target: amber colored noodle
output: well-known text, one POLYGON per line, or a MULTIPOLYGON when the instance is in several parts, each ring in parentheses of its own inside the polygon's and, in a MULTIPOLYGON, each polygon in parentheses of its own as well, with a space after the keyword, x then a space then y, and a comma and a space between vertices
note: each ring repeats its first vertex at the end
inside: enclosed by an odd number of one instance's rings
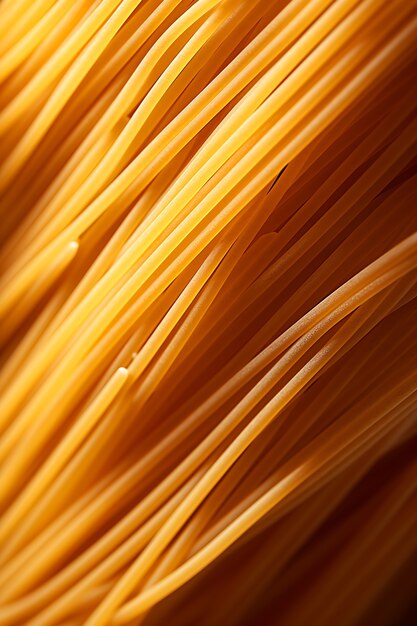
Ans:
MULTIPOLYGON (((42 137, 51 123, 68 96, 67 94, 68 88, 72 88, 74 78, 70 75, 68 79, 68 85, 64 82, 62 86, 62 96, 59 91, 55 91, 57 103, 52 99, 48 101, 49 105, 35 121, 31 127, 30 131, 16 148, 3 167, 3 175, 0 179, 0 187, 6 184, 15 173, 22 160, 26 158, 36 144, 42 137)), ((157 48, 166 49, 174 39, 180 35, 183 31, 216 5, 220 0, 202 0, 193 7, 178 20, 179 24, 174 24, 172 28, 167 30, 159 46, 151 51, 155 56, 162 52, 157 48)), ((61 52, 62 58, 62 64, 69 62, 68 55, 71 49, 71 56, 86 40, 90 33, 91 25, 97 28, 100 22, 93 13, 91 17, 91 24, 87 21, 78 37, 67 44, 68 50, 61 52)), ((114 26, 114 33, 140 0, 133 0, 129 3, 123 3, 121 7, 120 16, 117 11, 113 16, 114 26)), ((105 30, 102 45, 101 38, 97 37, 97 53, 95 47, 91 44, 93 59, 88 58, 89 46, 84 51, 89 69, 112 33, 111 28, 109 34, 105 30)), ((0 115, 0 133, 13 121, 13 117, 10 113, 7 119, 7 108, 4 113, 0 115)), ((103 6, 100 12, 100 19, 104 19, 109 10, 103 1, 97 8, 97 12, 103 6), (107 9, 106 13, 102 9, 107 9)), ((22 113, 19 103, 14 102, 11 111, 16 115, 22 113)), ((84 59, 82 54, 79 58, 81 67, 75 75, 82 77, 84 59)), ((51 65, 55 70, 60 67, 58 60, 51 59, 51 65)), ((51 79, 51 73, 45 67, 43 72, 49 81, 51 79)), ((22 105, 27 101, 23 90, 20 95, 22 105)), ((43 74, 39 80, 39 90, 43 85, 45 80, 43 74)), ((148 59, 146 66, 149 71, 152 66, 152 60, 148 59)), ((30 92, 36 94, 36 90, 34 89, 30 92)), ((110 9, 112 3, 108 1, 110 9)))
POLYGON ((32 3, 22 2, 9 2, 1 7, 2 41, 5 37, 5 43, 7 43, 7 34, 13 33, 13 26, 19 30, 29 29, 31 24, 35 24, 38 19, 53 5, 54 0, 39 1, 39 0, 32 3), (20 20, 15 19, 20 15, 20 20))
MULTIPOLYGON (((201 490, 198 494, 198 485, 178 508, 168 524, 160 532, 144 551, 132 568, 109 595, 97 612, 91 619, 92 623, 99 624, 110 617, 111 613, 133 589, 134 586, 152 562, 151 560, 158 556, 166 544, 178 530, 182 521, 181 515, 190 515, 189 511, 195 509, 207 493, 206 489, 210 489, 213 485, 212 481, 219 480, 218 476, 223 474, 225 463, 232 464, 239 454, 238 442, 242 437, 242 445, 248 445, 245 440, 245 429, 230 448, 230 454, 226 462, 227 451, 224 456, 225 460, 222 468, 222 458, 214 465, 200 482, 201 490)), ((255 431, 253 423, 248 428, 248 441, 253 441, 259 431, 255 431)), ((324 350, 323 355, 325 361, 331 358, 331 354, 324 350)), ((271 400, 271 413, 276 414, 275 404, 271 400)), ((262 410, 259 414, 259 428, 264 428, 266 424, 261 426, 261 416, 263 417, 262 410)), ((408 262, 403 270, 407 271, 409 266, 408 262)), ((280 394, 278 394, 276 402, 280 402, 280 394)), ((265 420, 268 414, 265 408, 265 420)), ((336 342, 336 350, 339 347, 336 342)), ((314 334, 314 341, 317 335, 314 334)), ((278 361, 278 366, 282 365, 278 361)))
MULTIPOLYGON (((417 292, 416 173, 417 127, 411 85, 415 77, 416 4, 375 0, 292 0, 267 3, 242 0, 95 0, 87 2, 6 0, 0 4, 0 130, 3 141, 0 169, 2 229, 0 411, 0 622, 12 626, 140 624, 144 626, 227 623, 319 624, 348 626, 380 620, 385 590, 395 590, 415 559, 415 465, 417 341, 414 321, 417 292)), ((398 619, 412 603, 411 590, 403 584, 398 619)), ((387 626, 395 609, 382 616, 387 626)))
MULTIPOLYGON (((139 605, 140 597, 136 603, 132 601, 131 615, 129 617, 129 608, 126 609, 127 616, 121 615, 121 624, 139 609, 139 611, 146 607, 146 602, 155 602, 155 597, 162 593, 172 592, 173 586, 177 584, 183 584, 184 578, 180 581, 176 580, 176 572, 171 575, 166 577, 164 584, 160 583, 154 586, 157 588, 143 593, 144 598, 139 605)), ((246 529, 246 524, 250 523, 250 509, 242 516, 243 520, 238 520, 233 524, 212 543, 214 550, 219 549, 223 550, 225 548, 221 544, 223 537, 228 541, 228 535, 233 536, 233 531, 242 532, 246 529), (245 519, 245 525, 242 523, 245 519)), ((290 483, 296 483, 303 479, 300 476, 300 470, 288 474, 287 478, 278 483, 276 487, 272 490, 271 496, 281 499, 285 494, 290 483)), ((201 554, 191 559, 189 565, 184 565, 178 573, 178 578, 184 572, 185 577, 192 575, 196 572, 191 573, 194 563, 199 567, 206 565, 208 561, 203 561, 201 554)), ((253 507, 255 520, 258 516, 265 514, 265 507, 270 506, 268 502, 268 493, 264 498, 260 500, 259 507, 253 507)), ((210 553, 209 545, 206 549, 201 551, 207 559, 214 558, 210 553)))
MULTIPOLYGON (((280 25, 282 21, 281 16, 278 17, 281 18, 277 20, 277 26, 279 26, 280 25)), ((275 54, 279 51, 277 49, 276 51, 274 47, 274 52, 275 54)), ((263 62, 264 63, 266 62, 268 57, 266 57, 263 62)), ((261 37, 261 41, 263 39, 265 39, 265 37, 261 37)), ((246 72, 246 74, 248 73, 249 69, 249 67, 246 72)), ((301 23, 298 27, 298 28, 302 25, 302 21, 301 23)), ((292 10, 292 7, 288 7, 291 8, 292 10)), ((264 57, 266 56, 264 55, 263 55, 264 57)), ((226 79, 226 76, 225 77, 226 79)))
POLYGON ((48 33, 59 21, 66 13, 69 7, 69 3, 63 1, 55 4, 51 11, 44 16, 43 19, 38 22, 35 27, 10 50, 6 54, 2 61, 0 76, 0 80, 4 80, 36 47, 48 33))
POLYGON ((87 42, 89 38, 93 35, 111 14, 114 9, 120 4, 119 0, 106 0, 97 5, 93 12, 74 34, 67 39, 61 49, 58 50, 41 69, 38 75, 33 78, 31 82, 22 90, 17 98, 17 104, 14 100, 9 106, 14 115, 9 115, 9 121, 7 118, 7 109, 0 117, 0 131, 4 132, 9 124, 13 122, 17 116, 23 113, 26 106, 32 103, 41 90, 51 82, 59 75, 60 71, 66 67, 87 42), (30 86, 32 81, 34 87, 30 86), (26 94, 30 94, 29 98, 26 94))
MULTIPOLYGON (((303 436, 303 431, 298 428, 294 428, 291 432, 291 426, 285 433, 280 441, 278 459, 276 450, 271 450, 270 458, 265 457, 262 463, 267 469, 273 467, 274 463, 278 463, 279 459, 279 455, 285 456, 286 452, 290 450, 292 445, 294 445, 295 439, 303 436)), ((252 494, 249 502, 243 498, 239 503, 230 513, 230 521, 237 517, 238 513, 243 512, 250 502, 255 500, 252 494)), ((217 531, 223 529, 227 524, 227 520, 223 520, 217 531)), ((324 401, 321 397, 317 402, 330 401, 327 394, 321 394, 325 396, 324 401)), ((265 484, 274 485, 274 479, 272 476, 265 484)), ((210 536, 214 536, 217 534, 215 526, 211 531, 210 536)), ((341 384, 347 384, 346 374, 345 373, 341 384)), ((368 318, 373 312, 373 302, 371 307, 368 313, 368 318)), ((339 359, 344 354, 342 349, 338 355, 339 359)), ((387 299, 387 295, 383 292, 383 301, 387 299)), ((309 426, 314 426, 314 416, 309 426)), ((359 341, 360 337, 354 336, 355 341, 359 341)), ((206 543, 203 537, 202 546, 206 543)), ((264 485, 260 493, 265 491, 264 485)), ((391 294, 388 291, 388 299, 391 294)), ((377 301, 376 306, 379 306, 377 301)), ((254 493, 256 496, 256 489, 254 493)))
MULTIPOLYGON (((80 443, 80 437, 85 438, 87 434, 94 426, 94 420, 97 420, 118 393, 119 393, 125 377, 129 373, 130 378, 137 378, 139 366, 143 371, 157 350, 149 340, 133 360, 128 369, 120 368, 97 397, 95 405, 91 407, 90 414, 86 412, 82 421, 77 423, 74 432, 69 434, 72 441, 65 439, 49 459, 50 465, 44 468, 42 473, 37 474, 37 490, 32 488, 31 499, 25 504, 28 509, 39 495, 40 485, 45 484, 49 472, 49 482, 53 476, 52 472, 57 473, 62 465, 80 443), (151 350, 150 356, 146 355, 146 349, 151 350), (105 400, 99 396, 106 394, 105 400)), ((152 336, 157 342, 159 348, 175 324, 170 321, 170 315, 175 320, 182 316, 178 310, 181 305, 182 309, 189 306, 187 298, 194 299, 198 295, 188 288, 197 288, 197 294, 204 283, 200 283, 206 266, 203 264, 200 269, 165 317, 163 322, 158 327, 158 335, 162 334, 162 337, 152 336), (168 325, 168 329, 164 330, 164 325, 168 325), (197 287, 193 286, 194 281, 197 287)), ((217 250, 215 248, 214 264, 213 268, 208 264, 210 274, 217 266, 220 259, 216 257, 217 250)), ((227 248, 231 243, 226 241, 226 247, 220 248, 221 258, 227 253, 227 248)), ((207 281, 207 275, 202 281, 207 281)), ((215 292, 210 298, 215 298, 215 292)), ((207 261, 211 261, 210 254, 207 261)), ((216 288, 220 289, 221 285, 216 288)))
MULTIPOLYGON (((304 223, 303 219, 311 219, 313 212, 310 208, 318 207, 322 203, 329 197, 333 182, 339 183, 340 173, 348 167, 354 170, 355 166, 360 164, 360 159, 363 158, 363 149, 368 146, 373 149, 375 140, 378 142, 383 141, 385 132, 389 132, 391 118, 386 120, 379 126, 374 131, 366 140, 363 145, 358 146, 354 152, 349 156, 349 160, 340 168, 335 171, 333 176, 328 179, 316 195, 309 199, 301 209, 297 213, 294 218, 289 220, 276 238, 276 251, 279 252, 283 245, 280 241, 280 237, 284 241, 290 241, 291 235, 295 235, 297 226, 298 228, 304 223), (294 223, 296 228, 290 230, 294 223), (290 236, 286 235, 289 229, 290 236)), ((392 122, 395 124, 400 123, 402 114, 406 116, 409 111, 406 105, 401 102, 401 113, 396 110, 393 111, 392 122)), ((259 298, 259 292, 256 292, 252 298, 247 294, 244 305, 246 308, 252 299, 259 298)), ((412 99, 410 99, 410 106, 414 109, 414 104, 412 99)), ((305 243, 303 247, 305 250, 305 243)))
MULTIPOLYGON (((226 98, 230 98, 233 93, 242 88, 242 80, 248 80, 256 75, 255 72, 259 71, 257 67, 257 57, 255 57, 252 63, 247 67, 243 68, 238 78, 228 84, 226 83, 230 78, 231 70, 226 69, 221 81, 217 80, 207 91, 207 97, 204 92, 197 98, 195 103, 191 103, 189 114, 191 116, 195 115, 194 109, 198 106, 204 95, 210 101, 208 106, 206 105, 207 114, 203 109, 204 117, 200 115, 194 122, 201 128, 202 123, 200 119, 208 121, 207 115, 211 115, 219 110, 219 104, 223 102, 223 104, 227 101, 226 98), (222 85, 227 85, 227 88, 222 99, 220 100, 222 85), (216 95, 217 98, 213 99, 216 95)), ((163 132, 160 141, 155 143, 155 147, 151 154, 155 154, 168 144, 170 140, 174 139, 176 134, 184 127, 184 121, 186 117, 185 113, 189 111, 185 111, 172 125, 172 130, 166 138, 167 132, 163 132), (164 142, 161 144, 161 140, 164 142)), ((266 65, 270 59, 277 55, 284 44, 286 36, 286 30, 282 34, 282 42, 278 49, 275 41, 265 48, 260 50, 258 56, 261 61, 260 69, 266 65)), ((131 87, 128 83, 125 88, 101 122, 94 131, 95 136, 102 131, 104 122, 108 120, 112 114, 117 114, 118 106, 118 102, 128 97, 131 91, 131 87)), ((293 37, 302 29, 306 22, 306 18, 309 19, 314 18, 318 8, 314 8, 314 4, 305 17, 303 13, 298 17, 294 25, 290 24, 289 33, 289 38, 293 37)), ((281 14, 277 17, 276 24, 272 30, 272 34, 278 32, 283 23, 285 24, 284 18, 281 14)), ((259 38, 262 43, 270 38, 261 33, 259 38)), ((295 10, 289 4, 290 17, 295 10)), ((135 89, 137 89, 137 85, 132 76, 131 82, 135 85, 135 89)), ((190 139, 190 131, 193 129, 189 127, 186 130, 190 139)), ((77 183, 74 179, 73 183, 77 183)), ((72 199, 72 203, 76 202, 72 199)), ((144 161, 144 156, 141 160, 144 161)))
MULTIPOLYGON (((153 18, 149 20, 149 26, 147 26, 147 22, 141 26, 141 28, 137 31, 136 35, 140 35, 143 30, 143 38, 146 39, 147 33, 149 34, 157 17, 154 12, 150 17, 153 18)), ((41 216, 45 218, 43 221, 44 224, 48 222, 48 214, 41 216)), ((61 180, 65 181, 65 172, 63 170, 61 180)), ((40 222, 37 226, 37 230, 33 231, 36 233, 37 231, 42 225, 40 222)), ((59 179, 55 182, 57 183, 56 188, 60 189, 59 188, 59 179)), ((52 194, 49 190, 49 196, 52 194)), ((47 200, 47 197, 44 199, 47 200)), ((42 203, 45 204, 45 202, 42 203)))

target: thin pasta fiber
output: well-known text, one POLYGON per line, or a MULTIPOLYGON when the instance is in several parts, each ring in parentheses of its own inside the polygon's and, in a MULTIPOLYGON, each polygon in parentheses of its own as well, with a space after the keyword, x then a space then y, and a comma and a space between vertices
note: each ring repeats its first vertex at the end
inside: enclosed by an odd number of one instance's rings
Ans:
POLYGON ((0 0, 0 624, 6 626, 258 626, 414 626, 417 607, 417 104, 417 4, 415 0, 73 0, 0 0))

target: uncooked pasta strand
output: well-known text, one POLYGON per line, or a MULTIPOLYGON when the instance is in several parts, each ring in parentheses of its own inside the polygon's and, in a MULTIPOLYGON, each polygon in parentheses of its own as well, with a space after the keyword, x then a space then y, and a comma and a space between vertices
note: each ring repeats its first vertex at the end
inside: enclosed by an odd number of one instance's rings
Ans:
POLYGON ((10 626, 69 626, 258 624, 288 626, 318 622, 318 626, 409 623, 414 601, 411 580, 417 554, 415 480, 417 336, 415 327, 417 280, 416 106, 415 101, 417 8, 414 2, 371 0, 290 0, 271 2, 244 0, 3 0, 0 4, 0 217, 0 319, 0 623, 10 626))

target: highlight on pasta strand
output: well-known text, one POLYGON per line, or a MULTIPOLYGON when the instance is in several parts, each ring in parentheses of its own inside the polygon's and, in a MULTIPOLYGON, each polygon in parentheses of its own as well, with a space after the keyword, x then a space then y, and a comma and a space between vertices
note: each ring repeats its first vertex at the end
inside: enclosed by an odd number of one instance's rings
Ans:
POLYGON ((1 0, 0 5, 0 292, 0 623, 8 626, 227 625, 406 626, 415 622, 417 538, 417 138, 416 69, 417 3, 400 0, 273 0, 1 0))

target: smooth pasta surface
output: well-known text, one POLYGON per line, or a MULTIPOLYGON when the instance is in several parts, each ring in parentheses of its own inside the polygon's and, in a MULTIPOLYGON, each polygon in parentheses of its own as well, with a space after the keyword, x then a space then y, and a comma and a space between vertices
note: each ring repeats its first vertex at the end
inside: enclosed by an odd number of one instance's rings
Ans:
POLYGON ((413 626, 417 603, 417 2, 409 0, 0 0, 0 625, 5 626, 195 626, 413 626))

